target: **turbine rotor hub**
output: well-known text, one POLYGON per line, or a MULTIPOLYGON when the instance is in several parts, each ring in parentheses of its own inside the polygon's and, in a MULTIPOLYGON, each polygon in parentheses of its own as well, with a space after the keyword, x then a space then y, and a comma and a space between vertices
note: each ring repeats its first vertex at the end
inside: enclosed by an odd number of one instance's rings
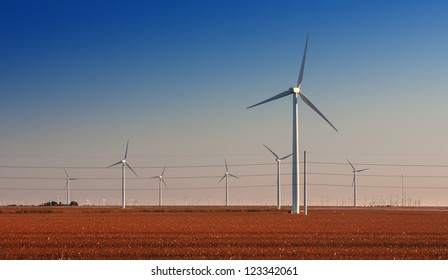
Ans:
POLYGON ((300 87, 294 87, 289 89, 294 93, 299 93, 300 91, 300 87))

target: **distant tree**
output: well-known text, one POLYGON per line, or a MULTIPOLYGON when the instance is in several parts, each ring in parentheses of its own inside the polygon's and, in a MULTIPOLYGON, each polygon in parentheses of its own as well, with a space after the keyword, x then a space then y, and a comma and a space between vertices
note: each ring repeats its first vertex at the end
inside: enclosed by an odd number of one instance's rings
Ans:
POLYGON ((75 201, 71 201, 69 205, 72 206, 78 206, 78 203, 75 201))

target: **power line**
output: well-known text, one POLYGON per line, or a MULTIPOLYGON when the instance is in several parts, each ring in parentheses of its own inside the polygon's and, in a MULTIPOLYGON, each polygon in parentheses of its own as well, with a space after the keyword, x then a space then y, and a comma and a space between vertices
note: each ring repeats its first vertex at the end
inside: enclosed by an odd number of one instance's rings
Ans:
MULTIPOLYGON (((13 179, 36 180, 67 180, 63 177, 36 177, 14 176, 0 176, 0 179, 13 179)), ((215 175, 213 176, 170 176, 168 177, 164 176, 165 179, 171 179, 169 180, 176 179, 217 179, 221 178, 221 175, 215 175)), ((121 177, 77 177, 75 178, 69 178, 72 180, 121 180, 121 177)), ((276 174, 246 174, 242 175, 238 175, 238 177, 263 177, 276 176, 276 174)), ((125 180, 153 180, 156 178, 150 177, 140 177, 136 178, 134 177, 130 177, 125 180)), ((286 173, 282 175, 289 175, 286 173)))
MULTIPOLYGON (((15 176, 0 176, 0 179, 39 180, 67 180, 63 177, 37 177, 15 176)), ((221 178, 221 175, 212 175, 208 176, 165 176, 164 178, 169 180, 184 179, 212 179, 221 178)), ((322 176, 338 176, 351 177, 352 175, 348 173, 340 173, 318 172, 308 172, 307 174, 311 175, 322 176)), ((77 177, 75 178, 70 178, 73 180, 121 180, 121 177, 77 177)), ((364 177, 394 178, 401 178, 403 175, 377 174, 361 174, 357 176, 364 177)), ((438 175, 406 175, 402 177, 411 178, 425 178, 444 179, 448 179, 448 176, 438 175)), ((246 177, 264 177, 277 176, 273 173, 268 173, 266 174, 245 174, 239 175, 237 176, 243 178, 246 177)), ((126 180, 152 180, 155 178, 149 177, 130 177, 126 180)), ((292 175, 290 173, 283 173, 280 175, 287 176, 292 175)), ((301 171, 300 174, 304 174, 301 171)))
MULTIPOLYGON (((402 176, 406 178, 429 178, 444 179, 448 179, 448 176, 430 175, 400 175, 380 174, 360 174, 356 176, 365 177, 373 177, 394 178, 401 178, 402 176)), ((311 172, 306 173, 312 175, 333 176, 349 176, 351 177, 353 175, 346 173, 327 173, 311 172)))
MULTIPOLYGON (((442 157, 448 156, 448 154, 420 153, 397 153, 375 152, 339 152, 317 151, 307 152, 308 154, 315 155, 337 155, 345 157, 353 155, 366 156, 392 156, 415 157, 442 157)), ((227 156, 263 156, 267 154, 264 152, 247 152, 245 153, 214 153, 202 154, 198 153, 192 154, 159 154, 155 153, 151 154, 139 154, 131 156, 134 158, 170 158, 174 157, 178 158, 193 157, 217 157, 221 158, 227 156)), ((98 154, 94 155, 90 154, 78 155, 50 155, 46 154, 38 155, 34 154, 24 155, 0 154, 0 157, 9 158, 83 158, 114 158, 122 156, 122 154, 114 154, 102 155, 98 154)), ((291 151, 285 149, 280 153, 286 154, 291 151)))
MULTIPOLYGON (((4 188, 0 187, 0 190, 15 190, 40 191, 45 190, 62 191, 66 190, 63 188, 43 188, 21 187, 6 187, 4 188)), ((196 190, 219 189, 225 189, 219 185, 214 187, 193 187, 169 188, 164 191, 181 190, 196 190)), ((121 188, 72 188, 71 191, 121 191, 121 188)), ((324 187, 339 187, 352 188, 352 185, 340 184, 307 183, 307 185, 311 186, 324 187)), ((391 189, 401 189, 401 186, 375 185, 360 185, 359 188, 368 188, 391 189)), ((253 188, 259 188, 276 187, 276 185, 272 185, 249 185, 233 186, 229 187, 230 189, 253 188)), ((431 186, 417 187, 409 186, 405 189, 439 189, 448 190, 448 187, 441 187, 431 186)), ((159 191, 155 188, 128 188, 125 190, 134 191, 159 191)), ((282 187, 290 187, 292 184, 283 184, 282 187)))
MULTIPOLYGON (((110 169, 105 166, 39 166, 17 165, 1 165, 0 168, 17 169, 64 169, 62 168, 71 169, 110 169)), ((171 169, 184 168, 221 168, 226 166, 223 164, 212 164, 208 165, 168 165, 165 167, 171 169)), ((271 166, 276 164, 274 163, 248 163, 244 164, 233 164, 228 166, 236 167, 259 166, 271 166)), ((160 169, 164 168, 164 166, 133 166, 134 169, 160 169)), ((120 167, 112 167, 115 168, 122 168, 120 167)))
MULTIPOLYGON (((397 167, 424 167, 435 168, 433 167, 442 168, 447 168, 448 164, 402 164, 382 163, 369 163, 355 162, 352 164, 356 165, 375 166, 397 167)), ((310 161, 312 162, 306 162, 310 164, 325 165, 347 165, 347 163, 343 162, 314 162, 310 161)))
MULTIPOLYGON (((108 167, 102 166, 47 166, 25 165, 1 165, 0 168, 11 169, 60 169, 64 168, 69 169, 105 169, 108 167)), ((392 163, 358 162, 352 163, 358 165, 373 166, 396 167, 417 167, 440 168, 448 168, 448 164, 402 164, 392 163)), ((209 165, 167 165, 166 167, 171 169, 186 168, 221 168, 226 165, 220 164, 211 164, 209 165)), ((254 163, 232 164, 228 166, 231 167, 266 166, 273 166, 276 164, 271 162, 269 163, 254 163)), ((322 165, 347 165, 347 162, 334 162, 312 161, 308 161, 307 164, 322 165)), ((164 168, 164 166, 135 166, 134 169, 159 169, 164 168)), ((286 162, 283 164, 289 165, 292 163, 290 162, 286 162)))
MULTIPOLYGON (((366 185, 358 186, 357 184, 357 188, 372 188, 391 189, 400 189, 403 187, 399 186, 386 186, 376 185, 378 186, 372 185, 366 185)), ((315 183, 313 184, 307 184, 310 185, 316 186, 335 187, 342 187, 353 188, 353 186, 351 185, 330 184, 319 184, 315 183)), ((447 189, 448 191, 448 187, 414 187, 408 186, 410 187, 405 187, 405 189, 447 189)))
MULTIPOLYGON (((0 190, 11 190, 34 191, 50 190, 55 191, 65 191, 65 188, 40 188, 22 187, 14 188, 10 187, 6 188, 1 188, 0 186, 0 190)), ((166 189, 163 191, 182 190, 196 190, 219 189, 225 189, 221 186, 214 187, 192 187, 172 188, 166 189)), ((121 191, 121 188, 72 188, 71 191, 121 191)), ((230 189, 253 188, 261 188, 274 187, 277 185, 244 185, 238 186, 229 187, 230 189)), ((158 189, 148 188, 126 188, 127 191, 158 191, 158 189)))

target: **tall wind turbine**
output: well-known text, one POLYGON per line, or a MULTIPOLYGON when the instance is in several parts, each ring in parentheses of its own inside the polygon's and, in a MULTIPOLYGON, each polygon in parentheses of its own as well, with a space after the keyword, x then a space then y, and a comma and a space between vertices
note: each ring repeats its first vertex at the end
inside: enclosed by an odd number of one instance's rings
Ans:
POLYGON ((166 189, 167 187, 166 183, 163 178, 163 177, 166 167, 167 166, 165 166, 161 174, 162 175, 156 176, 151 177, 151 179, 159 179, 159 206, 163 205, 162 204, 162 182, 166 189))
POLYGON ((356 173, 359 173, 367 170, 370 168, 361 169, 357 170, 349 160, 347 158, 347 162, 349 163, 353 170, 353 179, 352 183, 354 190, 354 197, 353 199, 354 203, 354 207, 357 207, 357 196, 356 179, 356 173))
POLYGON ((281 203, 280 182, 280 165, 281 161, 291 156, 293 154, 290 154, 281 158, 267 146, 263 144, 271 153, 275 156, 277 164, 277 209, 280 210, 281 208, 281 203))
POLYGON ((234 175, 229 172, 228 167, 226 160, 225 161, 226 171, 224 175, 218 183, 219 184, 225 177, 226 181, 226 191, 225 202, 225 206, 228 206, 228 178, 229 176, 232 177, 239 179, 241 179, 240 178, 234 175))
POLYGON ((124 159, 107 167, 107 168, 115 166, 121 164, 122 166, 122 208, 125 208, 125 169, 126 165, 138 178, 138 176, 134 170, 132 168, 126 161, 128 152, 129 141, 128 139, 127 144, 124 159))
POLYGON ((74 178, 69 177, 69 176, 65 168, 63 168, 66 175, 66 186, 65 184, 66 192, 66 197, 67 205, 69 205, 70 201, 69 195, 70 187, 70 181, 76 180, 78 179, 74 178))
POLYGON ((293 96, 293 143, 292 152, 293 156, 292 161, 292 213, 299 213, 299 150, 298 117, 298 95, 302 100, 306 104, 325 120, 333 129, 337 131, 335 127, 311 102, 303 93, 301 90, 301 87, 303 78, 306 55, 308 44, 308 34, 307 34, 305 47, 302 62, 296 87, 289 88, 289 89, 283 92, 263 101, 249 107, 247 109, 272 101, 281 98, 291 95, 293 96))

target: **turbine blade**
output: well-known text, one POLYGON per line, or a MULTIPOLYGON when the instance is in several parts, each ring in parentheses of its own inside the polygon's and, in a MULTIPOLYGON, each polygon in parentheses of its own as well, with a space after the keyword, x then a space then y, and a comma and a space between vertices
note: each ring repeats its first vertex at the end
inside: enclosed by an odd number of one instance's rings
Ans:
POLYGON ((226 159, 225 160, 226 172, 228 172, 228 167, 226 159))
POLYGON ((278 99, 289 95, 293 93, 291 90, 288 90, 274 96, 263 101, 246 108, 247 109, 249 109, 262 104, 278 99))
POLYGON ((280 158, 280 160, 283 160, 293 155, 291 154, 288 155, 284 157, 280 158))
POLYGON ((370 168, 366 168, 364 169, 354 171, 356 172, 360 172, 368 170, 370 168))
POLYGON ((69 178, 69 176, 65 168, 63 168, 64 171, 66 175, 66 178, 69 178))
POLYGON ((118 162, 109 166, 107 166, 107 168, 112 167, 114 166, 122 163, 121 161, 118 162))
POLYGON ((129 169, 137 176, 135 177, 139 177, 137 174, 127 162, 125 164, 128 168, 129 166, 129 169))
POLYGON ((237 179, 241 179, 240 178, 234 175, 229 173, 229 176, 233 177, 237 179))
POLYGON ((157 179, 155 178, 159 179, 161 177, 157 176, 152 176, 154 177, 150 177, 150 179, 157 179))
POLYGON ((68 180, 65 185, 65 189, 67 189, 68 185, 68 180))
POLYGON ((166 168, 166 165, 165 165, 163 170, 161 174, 161 176, 163 176, 166 168))
POLYGON ((264 144, 263 145, 277 158, 275 159, 279 159, 278 155, 272 151, 269 147, 264 144))
POLYGON ((218 184, 227 176, 225 175, 219 180, 218 184))
POLYGON ((357 171, 356 170, 352 163, 347 159, 346 158, 347 161, 351 166, 353 170, 353 171, 357 171))
POLYGON ((302 100, 317 113, 332 127, 333 127, 334 130, 338 132, 338 131, 332 123, 318 110, 304 94, 300 91, 299 90, 299 94, 302 100))
POLYGON ((127 144, 124 158, 126 160, 128 152, 129 140, 127 140, 127 144))
POLYGON ((354 187, 355 181, 355 176, 353 176, 352 187, 354 187))
POLYGON ((167 188, 168 188, 166 183, 164 179, 162 178, 161 180, 162 182, 166 189, 167 188))
POLYGON ((298 87, 300 87, 301 84, 303 79, 304 69, 306 58, 307 49, 308 45, 308 41, 309 33, 307 33, 306 42, 306 43, 302 60, 302 62, 298 79, 297 86, 298 87))

